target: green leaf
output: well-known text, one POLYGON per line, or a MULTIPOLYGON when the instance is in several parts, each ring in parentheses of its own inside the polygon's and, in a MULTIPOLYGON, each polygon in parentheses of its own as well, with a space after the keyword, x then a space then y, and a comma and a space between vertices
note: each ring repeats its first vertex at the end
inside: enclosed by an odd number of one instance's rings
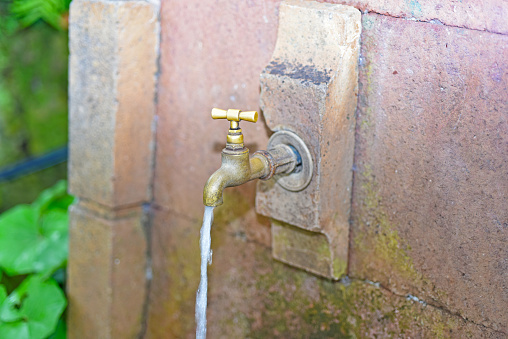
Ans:
POLYGON ((6 212, 0 216, 0 265, 6 273, 10 275, 27 273, 31 271, 33 267, 33 263, 35 246, 39 239, 36 215, 33 209, 27 205, 19 205, 6 212))
POLYGON ((50 279, 46 281, 39 275, 33 275, 24 280, 22 284, 8 296, 0 306, 0 338, 11 339, 44 339, 55 331, 56 326, 59 319, 66 306, 66 300, 63 292, 54 280, 50 279))
POLYGON ((0 285, 0 306, 3 303, 7 296, 7 294, 6 287, 4 285, 0 285))
POLYGON ((10 323, 4 323, 0 322, 0 332, 1 338, 10 339, 31 339, 28 326, 24 322, 19 322, 8 324, 10 323))
POLYGON ((51 211, 43 217, 40 231, 44 238, 44 240, 39 241, 35 252, 34 263, 33 267, 35 272, 46 272, 51 273, 62 266, 67 261, 68 253, 68 216, 66 213, 58 211, 51 211))
POLYGON ((11 295, 4 300, 0 308, 0 322, 13 322, 19 320, 23 320, 23 316, 19 310, 21 306, 22 301, 21 299, 21 295, 13 292, 11 295))
POLYGON ((68 338, 66 336, 67 329, 65 321, 61 318, 58 322, 58 323, 57 327, 55 331, 48 339, 64 339, 68 338))
POLYGON ((71 205, 75 198, 67 194, 67 183, 65 180, 61 180, 51 187, 43 191, 38 197, 32 204, 32 205, 38 212, 40 216, 50 210, 59 209, 63 211, 67 211, 68 207, 71 205))
POLYGON ((70 1, 66 0, 14 0, 14 1, 11 7, 11 11, 20 21, 25 27, 33 24, 39 20, 43 20, 58 30, 62 28, 61 24, 62 14, 68 11, 70 1))
POLYGON ((6 212, 0 216, 0 266, 10 275, 16 275, 37 272, 43 272, 49 274, 66 263, 68 253, 68 217, 66 213, 58 210, 50 211, 41 217, 39 222, 36 218, 37 211, 30 206, 22 205, 14 208, 6 212))

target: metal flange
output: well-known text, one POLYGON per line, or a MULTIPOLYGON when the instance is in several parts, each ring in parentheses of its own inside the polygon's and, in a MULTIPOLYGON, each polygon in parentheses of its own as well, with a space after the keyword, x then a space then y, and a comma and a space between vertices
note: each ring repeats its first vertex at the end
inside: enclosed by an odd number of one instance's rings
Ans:
POLYGON ((301 163, 296 167, 294 171, 289 174, 277 174, 274 176, 277 183, 282 187, 287 190, 296 192, 305 189, 309 184, 312 178, 314 165, 311 154, 305 143, 296 133, 286 130, 279 130, 272 135, 268 141, 267 150, 269 151, 279 144, 284 144, 293 147, 299 155, 301 159, 301 163))

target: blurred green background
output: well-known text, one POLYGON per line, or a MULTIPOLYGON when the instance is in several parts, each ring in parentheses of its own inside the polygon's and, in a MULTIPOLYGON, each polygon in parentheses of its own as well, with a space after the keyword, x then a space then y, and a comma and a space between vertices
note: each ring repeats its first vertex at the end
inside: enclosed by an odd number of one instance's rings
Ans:
MULTIPOLYGON (((68 40, 67 24, 69 0, 20 0, 10 1, 0 0, 0 172, 6 168, 24 161, 38 157, 52 151, 66 146, 68 117, 67 98, 68 40)), ((20 203, 28 203, 34 200, 43 189, 51 186, 59 180, 66 178, 67 167, 65 162, 42 170, 7 181, 0 181, 0 212, 20 203)))

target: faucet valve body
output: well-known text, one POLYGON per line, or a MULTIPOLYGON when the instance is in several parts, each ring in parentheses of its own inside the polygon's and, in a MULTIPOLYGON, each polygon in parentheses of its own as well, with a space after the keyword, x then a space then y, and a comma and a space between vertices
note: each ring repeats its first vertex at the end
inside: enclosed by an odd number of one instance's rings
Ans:
POLYGON ((302 149, 300 144, 293 145, 288 141, 287 134, 293 135, 295 134, 287 131, 276 132, 270 139, 268 150, 257 151, 249 158, 249 149, 244 147, 242 131, 239 126, 239 121, 243 120, 253 122, 257 122, 258 114, 254 111, 244 112, 235 109, 223 110, 215 108, 212 111, 212 119, 227 119, 230 123, 230 128, 228 132, 226 147, 222 152, 222 165, 208 180, 204 188, 203 201, 206 206, 220 206, 223 202, 222 193, 225 188, 240 185, 254 179, 268 180, 276 175, 287 175, 300 172, 304 169, 309 169, 312 176, 312 160, 304 143, 306 153, 303 158, 301 154, 302 149), (270 143, 278 133, 282 133, 282 142, 270 143), (302 159, 310 160, 310 165, 302 163, 302 159))
POLYGON ((273 148, 269 150, 264 150, 256 151, 253 156, 259 155, 265 157, 268 164, 268 174, 259 178, 262 180, 267 180, 271 178, 276 174, 288 174, 294 171, 297 166, 301 164, 301 160, 300 156, 294 148, 288 145, 282 144, 278 144, 273 148))

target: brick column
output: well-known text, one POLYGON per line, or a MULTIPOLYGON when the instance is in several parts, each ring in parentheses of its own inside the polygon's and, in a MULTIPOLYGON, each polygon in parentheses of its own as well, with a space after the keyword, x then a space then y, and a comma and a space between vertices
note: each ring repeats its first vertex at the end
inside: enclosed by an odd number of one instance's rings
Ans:
POLYGON ((70 130, 69 191, 79 198, 79 203, 71 208, 68 277, 69 308, 68 313, 68 334, 70 338, 136 338, 143 332, 144 312, 147 292, 148 248, 146 229, 148 215, 143 210, 143 205, 152 201, 151 187, 153 158, 155 101, 159 32, 158 5, 143 1, 100 1, 74 0, 71 7, 69 84, 70 130))

